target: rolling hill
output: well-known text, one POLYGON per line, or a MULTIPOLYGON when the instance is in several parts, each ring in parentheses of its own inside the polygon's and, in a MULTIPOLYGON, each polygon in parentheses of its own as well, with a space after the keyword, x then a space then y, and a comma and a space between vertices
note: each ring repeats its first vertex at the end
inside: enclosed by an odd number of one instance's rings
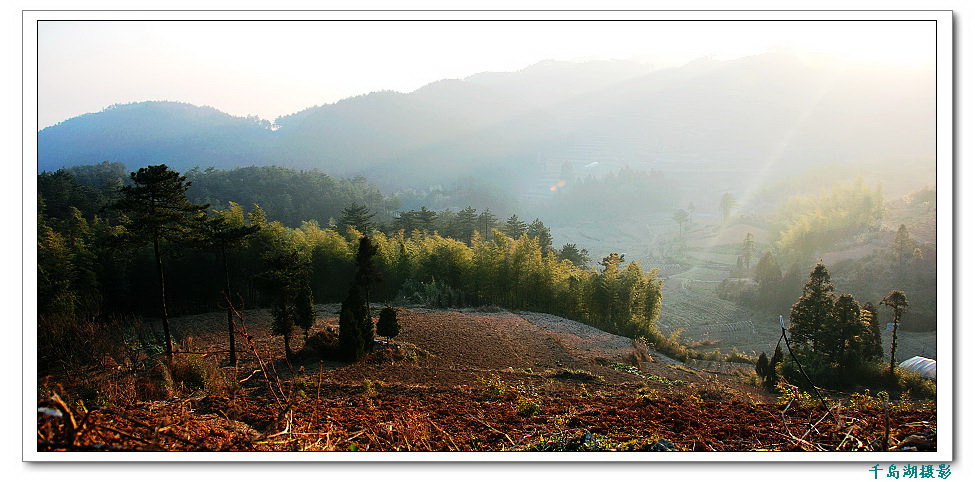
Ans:
POLYGON ((699 60, 678 68, 650 71, 644 65, 626 62, 544 62, 517 72, 477 74, 467 78, 437 81, 410 93, 376 92, 314 107, 277 119, 274 125, 257 119, 232 117, 214 109, 170 102, 146 102, 117 106, 61 122, 38 132, 38 170, 106 161, 124 162, 130 169, 150 162, 166 163, 179 170, 200 166, 228 167, 261 164, 320 169, 336 176, 365 174, 387 186, 401 187, 447 183, 467 175, 528 187, 566 162, 582 167, 596 161, 608 166, 629 164, 640 167, 704 169, 728 166, 791 169, 821 162, 888 159, 932 159, 934 154, 934 92, 932 71, 904 72, 873 66, 809 60, 792 53, 771 53, 727 61, 699 60))

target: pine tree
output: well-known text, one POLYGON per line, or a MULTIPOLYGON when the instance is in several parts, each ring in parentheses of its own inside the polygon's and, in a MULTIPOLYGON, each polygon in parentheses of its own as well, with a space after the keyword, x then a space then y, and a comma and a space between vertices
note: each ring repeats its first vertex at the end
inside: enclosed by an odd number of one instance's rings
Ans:
POLYGON ((917 243, 911 237, 905 225, 901 224, 890 246, 890 250, 899 268, 899 274, 903 275, 907 270, 908 262, 913 259, 917 243))
POLYGON ((790 316, 793 347, 800 357, 807 356, 811 364, 805 368, 811 377, 823 380, 841 381, 847 373, 846 369, 853 368, 867 361, 871 342, 870 326, 864 323, 864 312, 852 295, 846 293, 836 298, 827 268, 821 262, 814 268, 799 300, 793 305, 790 316))
POLYGON ((367 233, 372 230, 373 226, 371 221, 375 214, 371 212, 366 206, 354 202, 345 207, 337 223, 339 227, 344 228, 352 227, 361 233, 367 233))
POLYGON ((497 228, 499 218, 492 213, 490 209, 486 209, 478 215, 477 222, 477 230, 482 236, 490 238, 492 230, 497 228))
POLYGON ((435 230, 438 214, 434 211, 430 210, 425 206, 421 206, 420 211, 414 211, 414 217, 416 221, 417 228, 426 233, 431 233, 435 230))
POLYGON ((575 266, 581 268, 586 268, 592 260, 587 249, 579 249, 576 244, 564 244, 557 254, 559 260, 568 260, 575 266))
POLYGON ((904 291, 894 290, 889 293, 880 303, 893 309, 893 323, 891 349, 890 355, 889 372, 892 377, 894 373, 895 359, 895 355, 897 344, 897 331, 903 312, 908 306, 908 301, 904 291))
POLYGON ((373 259, 378 251, 376 247, 368 236, 362 236, 360 240, 355 260, 357 269, 354 282, 361 290, 364 296, 364 300, 365 312, 360 319, 360 331, 364 340, 367 350, 371 345, 375 336, 374 325, 371 316, 369 305, 370 293, 370 286, 382 280, 381 273, 376 269, 373 259))
POLYGON ((396 215, 393 220, 393 226, 395 230, 400 230, 404 231, 405 235, 408 236, 415 230, 419 228, 416 220, 415 211, 407 211, 405 212, 401 212, 396 215))
POLYGON ((360 358, 372 345, 375 335, 375 329, 369 309, 369 289, 371 285, 381 280, 381 273, 374 267, 373 258, 379 252, 368 236, 361 236, 355 257, 356 271, 348 295, 342 304, 342 314, 340 318, 339 345, 351 361, 360 358))
POLYGON ((550 229, 543 224, 537 217, 526 229, 526 233, 529 237, 538 239, 538 242, 543 254, 546 254, 552 251, 552 238, 550 229))
MULTIPOLYGON (((236 247, 245 239, 259 230, 261 226, 255 225, 247 226, 243 224, 243 216, 238 205, 231 203, 229 211, 215 211, 215 217, 204 224, 204 243, 215 249, 219 254, 221 261, 224 277, 224 296, 231 300, 233 295, 228 257, 228 251, 236 247)), ((236 364, 237 358, 232 307, 228 302, 226 312, 227 318, 229 353, 229 364, 236 364)))
POLYGON ((867 344, 867 336, 870 328, 862 323, 862 314, 860 306, 851 294, 843 294, 836 300, 831 326, 827 326, 824 334, 829 334, 827 339, 829 346, 827 354, 831 360, 838 363, 842 366, 849 366, 859 361, 867 344))
POLYGON ((166 299, 165 279, 160 244, 165 241, 178 242, 190 237, 191 226, 202 214, 208 206, 192 204, 186 199, 186 191, 191 184, 177 172, 169 170, 166 164, 144 167, 130 174, 132 185, 124 186, 119 189, 120 199, 110 206, 120 211, 128 218, 124 225, 133 244, 152 243, 160 294, 160 312, 166 340, 166 352, 168 359, 172 360, 173 348, 166 299))
POLYGON ((270 256, 266 260, 266 269, 258 278, 271 298, 272 329, 274 333, 283 336, 286 354, 290 361, 294 356, 290 341, 295 327, 309 329, 314 320, 309 277, 309 263, 295 250, 270 256))
POLYGON ((514 213, 506 221, 502 231, 504 234, 514 239, 518 239, 521 235, 525 233, 527 228, 526 224, 520 220, 514 213))
POLYGON ((832 312, 835 301, 834 289, 827 269, 822 263, 818 263, 810 274, 810 278, 803 288, 803 293, 799 300, 793 305, 790 315, 790 321, 792 325, 790 329, 794 342, 799 345, 806 345, 816 352, 825 352, 828 344, 828 334, 823 332, 832 324, 832 312))
POLYGON ((869 326, 869 335, 867 343, 868 347, 865 351, 867 358, 872 359, 880 358, 883 354, 880 321, 876 307, 870 302, 865 302, 861 309, 862 321, 869 326))
POLYGON ((478 218, 476 209, 472 208, 471 206, 467 206, 466 208, 458 212, 456 220, 457 232, 458 237, 470 246, 473 234, 477 228, 477 220, 478 218))

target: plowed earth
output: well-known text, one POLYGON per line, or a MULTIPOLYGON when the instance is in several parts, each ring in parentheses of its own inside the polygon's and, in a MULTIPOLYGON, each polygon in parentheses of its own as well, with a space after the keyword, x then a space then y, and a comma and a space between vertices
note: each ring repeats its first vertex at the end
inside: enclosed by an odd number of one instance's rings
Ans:
MULTIPOLYGON (((915 404, 897 404, 887 409, 869 403, 846 409, 831 397, 832 414, 816 403, 780 405, 774 397, 732 375, 695 370, 619 337, 558 317, 534 313, 479 313, 412 308, 400 310, 401 335, 395 340, 413 355, 395 356, 381 348, 358 363, 321 362, 308 358, 290 365, 285 361, 282 337, 271 336, 267 311, 247 311, 242 329, 254 343, 239 343, 242 353, 237 367, 213 368, 226 379, 237 382, 157 400, 140 390, 139 378, 118 375, 134 371, 115 361, 90 373, 92 378, 112 380, 131 396, 121 396, 101 408, 89 409, 53 394, 71 392, 71 376, 44 378, 38 418, 39 450, 228 451, 368 450, 373 451, 629 450, 728 451, 824 451, 935 450, 935 410, 915 404), (642 370, 631 373, 614 369, 613 362, 643 359, 642 370)), ((225 318, 222 313, 174 319, 173 325, 183 351, 205 353, 213 365, 225 364, 225 318)), ((311 332, 336 328, 335 305, 318 306, 320 319, 311 332)), ((301 347, 301 335, 295 335, 292 346, 301 347)))

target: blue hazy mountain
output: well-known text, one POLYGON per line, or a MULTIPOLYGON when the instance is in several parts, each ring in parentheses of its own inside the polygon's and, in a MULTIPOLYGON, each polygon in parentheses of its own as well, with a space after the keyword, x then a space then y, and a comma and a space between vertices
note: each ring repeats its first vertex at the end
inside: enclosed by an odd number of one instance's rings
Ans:
POLYGON ((727 61, 699 60, 681 67, 651 71, 646 64, 618 61, 572 63, 545 61, 517 72, 477 74, 464 79, 439 80, 410 93, 381 91, 309 108, 275 120, 274 124, 257 119, 234 117, 211 108, 171 102, 146 102, 116 106, 61 122, 38 132, 39 170, 117 160, 132 169, 150 163, 166 163, 181 171, 195 166, 224 168, 268 164, 304 169, 317 168, 336 176, 365 175, 385 185, 428 185, 481 176, 527 183, 551 173, 553 166, 569 162, 580 166, 598 162, 654 166, 664 161, 707 169, 729 165, 791 169, 811 163, 884 160, 931 161, 934 157, 934 78, 932 70, 904 71, 870 65, 851 65, 823 60, 809 61, 793 53, 771 53, 727 61))

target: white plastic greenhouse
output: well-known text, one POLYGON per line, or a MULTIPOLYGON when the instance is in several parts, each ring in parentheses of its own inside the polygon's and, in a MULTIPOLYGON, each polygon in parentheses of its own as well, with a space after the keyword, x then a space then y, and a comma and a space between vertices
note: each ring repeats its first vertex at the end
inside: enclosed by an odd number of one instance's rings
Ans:
POLYGON ((923 377, 934 380, 936 380, 937 374, 937 364, 936 360, 919 356, 915 356, 898 364, 900 368, 912 371, 919 374, 923 377))

